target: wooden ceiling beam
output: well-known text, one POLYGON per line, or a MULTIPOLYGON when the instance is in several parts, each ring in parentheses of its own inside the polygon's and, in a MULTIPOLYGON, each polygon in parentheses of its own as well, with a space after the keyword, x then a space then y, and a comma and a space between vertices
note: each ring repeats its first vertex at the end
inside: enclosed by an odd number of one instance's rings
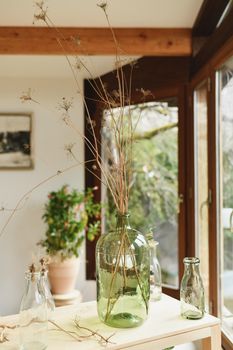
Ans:
MULTIPOLYGON (((112 55, 116 54, 116 47, 111 32, 108 28, 73 28, 63 27, 59 28, 35 27, 0 27, 0 54, 45 55, 64 55, 64 53, 71 55, 112 55)), ((114 31, 120 48, 119 53, 123 55, 171 56, 187 56, 191 55, 192 48, 191 35, 191 29, 183 28, 115 28, 114 31)))
POLYGON ((204 0, 197 17, 193 27, 192 33, 194 37, 199 37, 208 36, 212 34, 216 27, 229 2, 229 0, 204 0))

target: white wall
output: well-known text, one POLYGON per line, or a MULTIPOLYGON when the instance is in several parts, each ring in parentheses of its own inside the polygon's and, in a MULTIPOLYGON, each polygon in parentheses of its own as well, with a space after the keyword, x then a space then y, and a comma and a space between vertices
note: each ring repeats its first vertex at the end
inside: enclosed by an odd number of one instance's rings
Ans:
MULTIPOLYGON (((65 144, 75 142, 74 150, 78 158, 82 163, 84 156, 83 141, 79 138, 76 132, 65 125, 61 117, 61 111, 56 107, 63 97, 75 97, 74 102, 75 107, 72 111, 72 117, 78 128, 83 132, 83 105, 80 97, 74 95, 76 90, 72 79, 45 79, 1 78, 0 91, 0 112, 33 112, 33 148, 34 170, 0 170, 0 207, 14 208, 17 202, 26 192, 45 179, 59 170, 68 167, 74 163, 73 159, 68 158, 64 149, 65 144), (19 98, 22 91, 26 91, 29 87, 33 89, 34 98, 41 104, 29 103, 22 103, 19 98)), ((43 211, 43 206, 47 198, 48 192, 66 183, 81 190, 84 188, 84 169, 82 165, 72 170, 51 180, 32 193, 22 209, 18 210, 7 226, 5 231, 0 239, 0 315, 15 313, 19 310, 19 306, 24 287, 24 272, 32 260, 32 252, 36 253, 39 249, 36 244, 44 236, 45 226, 41 218, 43 211)), ((95 283, 85 281, 85 257, 82 253, 82 266, 76 286, 83 292, 84 300, 95 298, 95 283)), ((0 231, 11 213, 0 211, 0 231)))

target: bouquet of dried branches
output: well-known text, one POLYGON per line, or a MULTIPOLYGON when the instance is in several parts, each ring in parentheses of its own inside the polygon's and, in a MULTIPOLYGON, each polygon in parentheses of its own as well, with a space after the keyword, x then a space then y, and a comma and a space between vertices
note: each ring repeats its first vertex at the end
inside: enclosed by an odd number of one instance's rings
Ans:
MULTIPOLYGON (((117 89, 110 92, 100 78, 94 80, 91 72, 82 60, 75 53, 76 45, 82 44, 74 37, 68 44, 72 46, 75 58, 75 64, 72 63, 71 58, 67 56, 64 49, 64 53, 73 75, 79 92, 82 97, 86 112, 91 139, 81 133, 70 118, 69 112, 72 107, 72 101, 64 98, 60 106, 63 112, 63 121, 77 132, 79 136, 83 138, 92 156, 89 162, 94 162, 93 166, 89 171, 97 177, 107 188, 113 199, 118 215, 116 228, 106 235, 102 235, 98 242, 96 252, 97 272, 96 270, 98 312, 101 320, 109 325, 117 327, 133 327, 141 324, 146 317, 148 312, 149 288, 149 248, 143 235, 130 227, 128 220, 128 207, 132 174, 132 150, 138 118, 132 118, 131 109, 131 97, 132 73, 135 62, 131 63, 131 73, 126 81, 122 64, 121 50, 107 14, 107 2, 102 2, 98 6, 102 9, 112 35, 116 50, 115 59, 117 89), (96 133, 96 126, 78 82, 77 75, 80 68, 84 69, 89 73, 90 85, 96 96, 100 101, 105 112, 102 119, 102 128, 108 129, 109 139, 101 140, 101 147, 105 149, 108 159, 107 163, 103 161, 99 143, 96 133)), ((38 11, 34 19, 43 21, 56 32, 58 45, 64 47, 64 38, 54 25, 47 12, 44 1, 36 2, 38 11)), ((71 146, 68 150, 75 160, 76 159, 71 146)))

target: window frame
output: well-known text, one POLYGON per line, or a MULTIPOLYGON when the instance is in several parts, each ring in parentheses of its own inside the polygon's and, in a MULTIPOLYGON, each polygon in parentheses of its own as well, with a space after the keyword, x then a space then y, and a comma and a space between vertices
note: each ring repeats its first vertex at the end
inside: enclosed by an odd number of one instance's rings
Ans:
MULTIPOLYGON (((233 38, 225 43, 191 79, 189 86, 189 97, 192 106, 191 108, 190 115, 192 122, 192 134, 191 138, 194 144, 194 91, 204 80, 208 80, 208 153, 208 160, 209 158, 208 170, 209 188, 211 191, 211 202, 209 206, 209 274, 210 278, 209 285, 210 313, 218 317, 220 314, 220 306, 219 302, 220 298, 220 278, 219 269, 220 264, 218 234, 218 207, 219 203, 217 183, 218 174, 217 165, 217 154, 218 150, 217 143, 217 122, 216 89, 216 75, 222 64, 228 59, 233 56, 233 38)), ((222 345, 225 350, 233 350, 233 344, 222 330, 222 345)), ((191 212, 193 224, 191 241, 191 252, 195 255, 195 223, 194 219, 195 211, 191 212)), ((192 156, 193 160, 192 173, 192 186, 195 187, 194 178, 194 148, 192 148, 193 152, 192 156)), ((191 206, 195 207, 194 198, 191 206)))

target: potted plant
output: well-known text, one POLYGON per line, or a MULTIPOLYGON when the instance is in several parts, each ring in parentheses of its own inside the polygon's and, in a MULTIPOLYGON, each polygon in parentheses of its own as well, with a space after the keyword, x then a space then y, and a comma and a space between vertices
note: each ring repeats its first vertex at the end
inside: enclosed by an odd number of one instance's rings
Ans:
POLYGON ((85 231, 87 234, 87 239, 93 240, 98 232, 100 224, 100 205, 95 203, 93 199, 93 189, 88 189, 86 193, 77 191, 76 189, 70 189, 66 184, 56 191, 49 192, 48 201, 45 205, 45 211, 42 217, 47 226, 46 235, 45 239, 38 243, 45 248, 50 257, 50 262, 48 267, 49 273, 49 277, 51 288, 53 294, 65 294, 71 292, 74 288, 75 283, 78 270, 80 249, 85 237, 85 231))

